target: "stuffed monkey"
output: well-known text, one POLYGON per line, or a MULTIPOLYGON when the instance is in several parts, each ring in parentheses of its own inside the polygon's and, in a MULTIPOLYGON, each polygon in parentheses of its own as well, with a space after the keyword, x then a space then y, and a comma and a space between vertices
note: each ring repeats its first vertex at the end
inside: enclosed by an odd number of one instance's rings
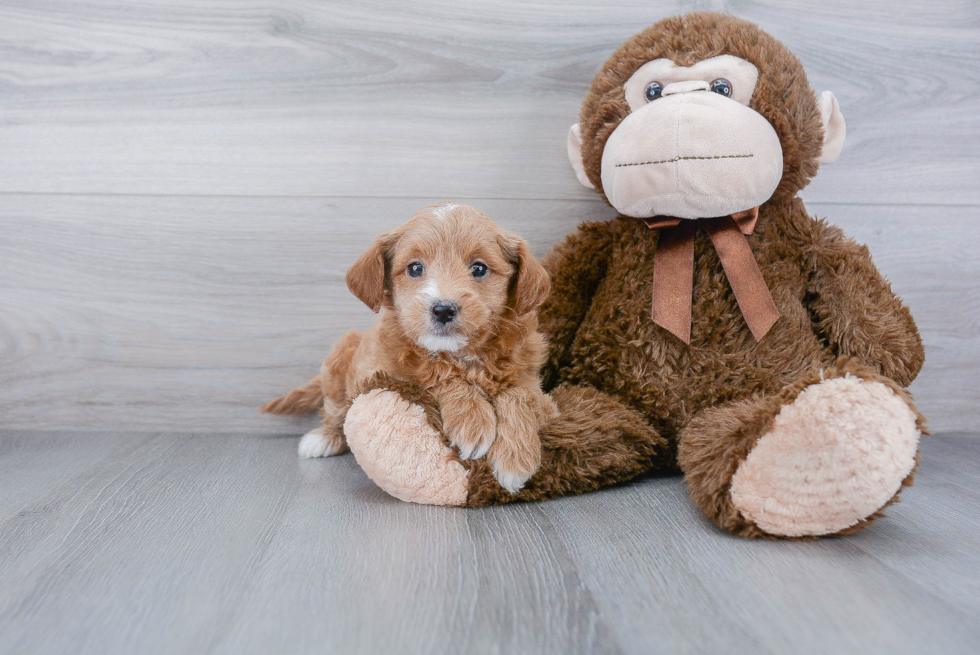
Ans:
POLYGON ((822 164, 834 161, 841 149, 846 129, 835 98, 828 92, 816 97, 797 58, 780 43, 751 23, 722 14, 698 13, 663 20, 624 43, 597 73, 567 142, 575 174, 620 213, 612 221, 583 224, 544 258, 554 289, 540 311, 540 323, 551 344, 542 379, 562 413, 542 429, 543 467, 517 495, 500 488, 485 461, 462 461, 439 431, 438 412, 426 392, 389 379, 355 401, 344 426, 351 449, 364 470, 384 489, 401 500, 464 506, 535 500, 588 491, 652 471, 680 471, 695 505, 724 531, 748 537, 808 538, 853 532, 866 526, 911 482, 924 422, 906 390, 924 363, 923 347, 912 317, 873 264, 868 251, 822 220, 812 218, 797 195, 822 164))

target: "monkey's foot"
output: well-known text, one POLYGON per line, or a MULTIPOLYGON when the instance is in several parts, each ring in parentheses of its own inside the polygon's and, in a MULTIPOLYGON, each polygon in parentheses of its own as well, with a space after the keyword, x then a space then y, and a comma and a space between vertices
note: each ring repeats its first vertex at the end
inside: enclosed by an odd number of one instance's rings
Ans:
POLYGON ((775 418, 771 429, 760 437, 731 479, 730 495, 735 508, 747 519, 769 534, 790 537, 817 536, 841 532, 871 517, 894 497, 915 465, 920 433, 913 408, 885 384, 848 375, 826 380, 807 387, 789 404, 783 406, 775 418))
POLYGON ((386 492, 403 501, 427 504, 456 506, 465 504, 468 494, 468 472, 460 462, 455 452, 446 445, 439 434, 428 422, 422 408, 403 399, 398 393, 382 389, 376 389, 358 397, 348 411, 344 428, 348 445, 358 463, 369 477, 386 492))

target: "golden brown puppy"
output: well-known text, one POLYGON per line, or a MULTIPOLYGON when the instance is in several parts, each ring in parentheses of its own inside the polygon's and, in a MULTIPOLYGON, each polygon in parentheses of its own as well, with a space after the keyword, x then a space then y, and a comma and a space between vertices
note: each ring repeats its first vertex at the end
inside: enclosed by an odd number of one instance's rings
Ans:
POLYGON ((449 203, 422 209, 405 224, 379 237, 348 271, 346 281, 351 292, 381 316, 372 329, 362 334, 351 330, 330 350, 319 375, 307 384, 262 407, 262 411, 277 414, 299 414, 322 410, 323 426, 303 436, 298 450, 303 457, 331 456, 347 451, 343 430, 346 413, 355 397, 372 388, 368 385, 379 373, 429 390, 438 401, 445 433, 464 459, 487 457, 501 486, 515 494, 538 469, 542 457, 538 431, 543 421, 558 412, 540 388, 538 373, 547 352, 544 338, 537 330, 537 308, 549 294, 549 275, 530 253, 527 242, 503 230, 475 207, 449 203))

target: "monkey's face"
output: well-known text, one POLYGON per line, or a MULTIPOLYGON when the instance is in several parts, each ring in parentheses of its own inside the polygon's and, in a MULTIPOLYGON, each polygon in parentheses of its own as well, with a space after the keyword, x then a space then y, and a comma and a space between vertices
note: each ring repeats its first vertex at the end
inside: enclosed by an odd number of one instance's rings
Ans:
POLYGON ((624 94, 631 111, 607 139, 602 157, 601 172, 602 186, 610 203, 624 215, 642 218, 660 215, 688 218, 722 216, 758 206, 772 196, 782 176, 782 151, 777 133, 765 118, 748 106, 759 74, 754 64, 727 54, 686 67, 676 65, 669 59, 658 59, 644 64, 625 82, 624 94))
POLYGON ((598 74, 582 111, 582 124, 573 125, 568 138, 569 157, 580 181, 588 187, 598 186, 612 206, 623 215, 640 218, 663 216, 693 219, 730 215, 761 205, 776 194, 795 194, 815 172, 818 164, 833 162, 842 147, 845 129, 836 100, 828 91, 816 100, 797 59, 773 38, 749 23, 719 14, 693 14, 663 21, 625 43, 598 74), (698 51, 714 54, 699 59, 698 51))

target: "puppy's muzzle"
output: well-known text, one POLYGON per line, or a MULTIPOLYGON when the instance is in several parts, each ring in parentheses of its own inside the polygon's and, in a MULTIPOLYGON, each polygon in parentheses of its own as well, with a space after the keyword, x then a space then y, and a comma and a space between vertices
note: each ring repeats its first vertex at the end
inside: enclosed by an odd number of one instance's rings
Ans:
POLYGON ((455 320, 459 312, 459 308, 458 303, 440 300, 433 304, 430 310, 435 321, 445 326, 455 320))

